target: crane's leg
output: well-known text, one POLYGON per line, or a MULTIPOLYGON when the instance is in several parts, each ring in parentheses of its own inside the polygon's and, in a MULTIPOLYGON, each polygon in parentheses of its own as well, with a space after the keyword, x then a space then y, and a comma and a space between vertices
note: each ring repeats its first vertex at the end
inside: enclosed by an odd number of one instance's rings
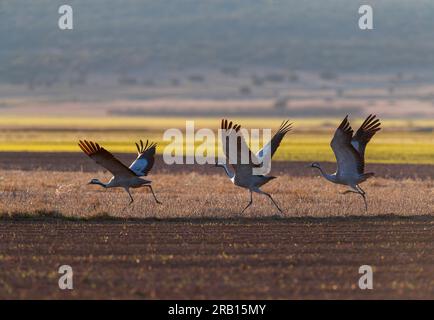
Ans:
POLYGON ((259 189, 257 189, 256 192, 263 194, 270 198, 273 203, 279 211, 280 213, 284 213, 283 212, 272 197, 271 195, 259 189))
POLYGON ((365 194, 361 193, 361 195, 363 198, 365 206, 365 211, 367 212, 368 211, 368 207, 367 203, 366 196, 365 194))
POLYGON ((249 207, 252 205, 253 201, 253 195, 252 190, 248 190, 250 191, 250 201, 246 207, 241 211, 241 214, 249 207))
POLYGON ((130 202, 129 205, 131 205, 134 201, 134 200, 128 188, 125 189, 128 194, 130 198, 130 202))
POLYGON ((366 198, 366 194, 364 190, 358 185, 357 186, 358 190, 359 188, 360 194, 363 198, 365 206, 366 213, 368 211, 368 207, 366 198))
POLYGON ((156 202, 156 203, 161 204, 163 203, 159 201, 156 196, 151 185, 146 185, 144 186, 149 187, 152 194, 156 202))
POLYGON ((348 190, 341 193, 343 194, 354 193, 359 194, 361 195, 364 201, 365 206, 365 210, 368 211, 368 208, 366 198, 366 193, 360 188, 361 187, 357 185, 354 187, 355 186, 351 186, 357 191, 352 190, 348 190))
POLYGON ((360 194, 360 190, 357 187, 357 185, 347 185, 353 189, 347 190, 341 193, 342 194, 355 193, 360 194))

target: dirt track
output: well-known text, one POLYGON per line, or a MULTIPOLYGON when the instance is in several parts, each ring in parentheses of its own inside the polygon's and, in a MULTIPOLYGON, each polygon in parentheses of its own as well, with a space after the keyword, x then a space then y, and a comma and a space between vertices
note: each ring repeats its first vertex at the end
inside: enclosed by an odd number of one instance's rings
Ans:
POLYGON ((339 298, 434 298, 434 219, 430 217, 399 218, 395 217, 373 218, 338 218, 316 219, 295 218, 280 220, 271 219, 221 220, 171 220, 167 221, 147 220, 74 222, 55 220, 0 221, 0 298, 115 298, 174 299, 230 298, 234 299, 339 298), (70 264, 74 271, 74 290, 65 292, 58 289, 57 283, 59 276, 56 269, 63 264, 70 264), (362 291, 358 287, 358 268, 366 263, 374 268, 374 289, 362 291))

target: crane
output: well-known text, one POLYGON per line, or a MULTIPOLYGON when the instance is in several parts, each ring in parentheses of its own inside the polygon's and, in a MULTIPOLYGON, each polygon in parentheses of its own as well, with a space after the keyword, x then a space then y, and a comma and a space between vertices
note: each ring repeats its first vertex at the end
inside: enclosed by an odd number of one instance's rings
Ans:
POLYGON ((279 129, 272 138, 260 151, 255 154, 252 153, 248 147, 242 135, 239 131, 241 126, 225 119, 221 121, 222 139, 224 139, 224 153, 226 157, 226 160, 229 160, 231 154, 236 154, 236 161, 229 161, 234 171, 229 170, 227 163, 217 163, 216 166, 223 168, 233 184, 240 187, 250 190, 250 201, 246 207, 240 212, 242 213, 253 204, 253 192, 267 196, 281 213, 283 212, 270 194, 265 192, 259 188, 277 177, 273 176, 257 175, 253 175, 253 168, 267 156, 270 155, 270 160, 278 148, 284 136, 292 129, 290 121, 283 121, 279 129), (235 135, 237 140, 237 151, 231 153, 229 148, 230 144, 230 140, 232 135, 235 135), (243 150, 247 150, 249 162, 245 164, 241 162, 242 154, 243 150))
POLYGON ((371 139, 381 128, 381 124, 379 120, 376 116, 371 114, 365 120, 357 131, 353 137, 353 131, 348 120, 348 114, 343 120, 336 130, 330 145, 335 155, 337 163, 337 169, 335 173, 331 174, 325 173, 320 164, 316 162, 312 163, 310 166, 319 170, 322 176, 329 181, 333 183, 349 186, 351 189, 344 192, 343 194, 354 193, 361 195, 364 201, 366 212, 368 209, 366 198, 366 192, 358 185, 375 175, 373 172, 365 173, 365 150, 367 145, 371 139))
POLYGON ((161 203, 156 196, 151 185, 151 181, 141 178, 142 176, 146 176, 152 168, 154 163, 154 158, 156 150, 156 143, 149 143, 147 139, 145 146, 141 139, 139 143, 135 143, 138 153, 138 155, 134 162, 128 167, 121 162, 108 151, 95 142, 84 140, 80 140, 78 144, 82 151, 100 165, 112 173, 113 176, 108 183, 104 183, 97 179, 93 179, 87 184, 93 184, 102 186, 104 188, 113 188, 117 187, 124 188, 130 198, 130 204, 134 202, 134 200, 130 192, 130 188, 136 188, 145 187, 149 188, 157 204, 162 204, 161 203))

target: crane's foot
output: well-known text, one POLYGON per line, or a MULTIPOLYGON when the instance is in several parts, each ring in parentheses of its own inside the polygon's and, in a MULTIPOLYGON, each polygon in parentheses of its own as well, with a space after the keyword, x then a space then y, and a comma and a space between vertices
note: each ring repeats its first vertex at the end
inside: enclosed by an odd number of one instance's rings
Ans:
POLYGON ((249 203, 240 213, 241 216, 252 204, 252 201, 250 202, 249 203))
POLYGON ((238 214, 241 215, 245 212, 247 208, 245 208, 238 214))
POLYGON ((162 202, 158 200, 155 194, 151 185, 144 185, 149 188, 153 196, 156 203, 162 205, 160 204, 164 204, 162 202))
POLYGON ((278 213, 274 214, 273 217, 278 218, 282 218, 284 214, 282 209, 278 206, 276 205, 278 204, 274 203, 274 200, 273 202, 275 205, 278 211, 278 213))

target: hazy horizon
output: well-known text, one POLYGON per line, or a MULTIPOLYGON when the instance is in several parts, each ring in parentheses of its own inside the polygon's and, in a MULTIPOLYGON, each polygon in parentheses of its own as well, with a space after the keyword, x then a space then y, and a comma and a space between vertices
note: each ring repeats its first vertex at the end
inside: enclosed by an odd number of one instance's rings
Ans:
POLYGON ((374 30, 360 30, 358 26, 360 2, 353 0, 297 1, 199 0, 157 1, 74 0, 67 3, 73 7, 74 30, 60 30, 58 26, 60 0, 42 0, 37 2, 18 0, 0 2, 0 107, 3 114, 78 113, 90 114, 95 109, 112 116, 186 115, 213 116, 224 114, 248 116, 316 116, 339 115, 346 112, 361 116, 369 112, 380 112, 387 117, 433 117, 434 95, 434 74, 431 69, 434 64, 434 2, 428 0, 406 1, 390 0, 372 1, 374 30))
POLYGON ((337 0, 299 2, 294 0, 282 1, 215 0, 199 1, 188 0, 163 2, 130 0, 121 2, 96 0, 92 1, 76 0, 68 2, 74 8, 74 31, 60 31, 57 26, 59 15, 57 11, 63 1, 42 0, 37 2, 19 0, 0 3, 0 81, 13 83, 26 81, 31 70, 34 77, 45 77, 51 73, 67 74, 79 71, 89 73, 129 73, 162 70, 180 70, 194 68, 251 67, 275 67, 288 70, 331 70, 341 72, 391 72, 413 70, 423 70, 434 64, 434 2, 426 0, 408 2, 392 0, 370 1, 374 11, 374 31, 362 31, 357 28, 359 1, 337 0))

